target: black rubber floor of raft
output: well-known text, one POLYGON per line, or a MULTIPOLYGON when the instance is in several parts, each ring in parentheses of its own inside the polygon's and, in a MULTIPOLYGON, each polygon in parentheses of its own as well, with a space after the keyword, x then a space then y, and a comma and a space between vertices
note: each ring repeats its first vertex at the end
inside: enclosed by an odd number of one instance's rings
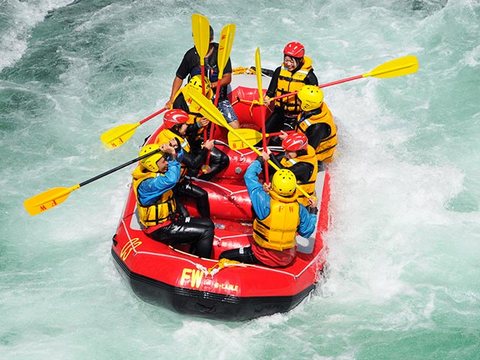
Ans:
POLYGON ((129 282, 132 289, 137 296, 148 303, 168 308, 179 313, 215 319, 240 321, 252 319, 281 312, 287 312, 299 304, 316 287, 312 285, 300 293, 293 296, 263 297, 239 297, 219 294, 175 287, 153 279, 131 272, 112 249, 112 255, 119 270, 122 274, 129 282))

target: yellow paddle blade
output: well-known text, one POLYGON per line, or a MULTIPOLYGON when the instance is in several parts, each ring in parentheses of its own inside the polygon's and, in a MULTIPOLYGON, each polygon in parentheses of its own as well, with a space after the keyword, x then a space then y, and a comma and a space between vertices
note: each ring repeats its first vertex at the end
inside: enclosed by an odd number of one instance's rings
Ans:
POLYGON ((69 188, 65 187, 58 187, 50 189, 42 193, 36 195, 24 201, 24 206, 26 210, 29 214, 33 216, 48 210, 60 204, 66 200, 70 193, 79 188, 81 184, 77 184, 69 188))
POLYGON ((200 14, 192 14, 192 30, 194 45, 200 58, 200 65, 204 67, 204 59, 209 50, 210 38, 210 27, 208 19, 204 16, 200 14))
POLYGON ((133 124, 131 123, 127 124, 123 124, 108 130, 101 135, 100 138, 102 142, 107 148, 112 149, 122 146, 125 143, 132 137, 136 128, 140 126, 140 122, 133 124))
POLYGON ((263 96, 262 75, 261 66, 260 53, 260 49, 256 47, 255 57, 256 75, 257 81, 257 85, 259 100, 259 105, 263 107, 263 96))
POLYGON ((249 146, 253 146, 262 140, 262 134, 254 129, 240 128, 236 130, 237 135, 233 132, 228 132, 228 144, 231 149, 238 150, 249 148, 249 146), (237 136, 240 135, 243 139, 247 141, 246 143, 237 136))
POLYGON ((222 114, 209 99, 195 90, 188 86, 183 88, 185 98, 187 102, 193 102, 200 107, 199 112, 209 120, 215 124, 224 127, 228 129, 231 128, 227 121, 225 119, 222 114))
POLYGON ((230 56, 231 51, 233 44, 234 37, 236 28, 235 24, 228 24, 223 27, 221 32, 219 44, 217 61, 219 70, 218 78, 222 80, 223 76, 224 70, 230 56))
POLYGON ((367 77, 388 78, 402 76, 414 73, 418 70, 419 66, 418 59, 413 55, 409 55, 407 56, 391 60, 383 64, 378 66, 369 72, 362 75, 363 77, 367 77))

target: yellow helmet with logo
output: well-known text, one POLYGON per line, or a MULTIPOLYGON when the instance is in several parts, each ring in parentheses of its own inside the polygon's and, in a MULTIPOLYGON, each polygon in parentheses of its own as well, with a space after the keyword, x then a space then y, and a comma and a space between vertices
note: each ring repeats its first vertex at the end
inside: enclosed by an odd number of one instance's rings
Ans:
POLYGON ((141 160, 140 161, 141 165, 151 172, 158 172, 159 170, 157 163, 159 159, 161 159, 164 155, 164 153, 160 151, 160 145, 158 144, 150 144, 142 147, 139 153, 139 156, 143 156, 150 153, 155 152, 155 153, 150 156, 146 157, 141 160))
MULTIPOLYGON (((190 80, 188 84, 188 86, 189 86, 200 93, 202 93, 202 82, 201 75, 194 75, 190 80)), ((204 77, 205 83, 205 96, 210 99, 213 95, 213 92, 211 88, 211 84, 208 78, 204 77)))
POLYGON ((278 194, 282 196, 291 196, 295 193, 296 187, 296 178, 294 174, 291 170, 285 169, 281 169, 276 171, 272 179, 272 190, 278 194))
POLYGON ((301 109, 304 111, 311 111, 317 109, 322 105, 324 97, 323 92, 318 86, 310 85, 304 85, 300 90, 297 95, 301 102, 301 109))

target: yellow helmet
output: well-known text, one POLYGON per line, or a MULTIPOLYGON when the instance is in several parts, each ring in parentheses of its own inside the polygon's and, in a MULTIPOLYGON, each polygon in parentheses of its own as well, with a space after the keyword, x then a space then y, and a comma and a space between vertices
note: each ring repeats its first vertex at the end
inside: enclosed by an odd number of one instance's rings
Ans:
POLYGON ((304 85, 298 93, 298 97, 301 101, 301 109, 304 111, 311 111, 317 109, 322 105, 324 97, 323 92, 318 86, 308 85, 304 85))
MULTIPOLYGON (((202 82, 201 75, 194 75, 190 80, 188 84, 188 86, 192 87, 192 88, 200 93, 202 93, 202 82)), ((213 92, 211 88, 211 84, 208 78, 204 77, 205 83, 205 96, 210 99, 213 95, 213 92)))
POLYGON ((287 169, 281 169, 276 171, 272 179, 272 190, 278 194, 282 196, 291 196, 295 193, 296 187, 296 178, 293 172, 287 169))
POLYGON ((164 155, 164 153, 160 151, 160 145, 158 144, 150 144, 142 147, 139 153, 139 156, 143 156, 149 153, 157 151, 157 152, 147 157, 140 160, 141 165, 151 172, 158 172, 159 170, 157 163, 159 159, 161 159, 164 155))

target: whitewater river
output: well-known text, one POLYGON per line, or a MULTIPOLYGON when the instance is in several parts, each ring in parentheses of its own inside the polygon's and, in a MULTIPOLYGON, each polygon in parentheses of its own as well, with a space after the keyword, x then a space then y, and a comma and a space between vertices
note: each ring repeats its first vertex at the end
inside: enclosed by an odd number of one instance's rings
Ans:
POLYGON ((242 1, 104 0, 1 0, 0 5, 0 211, 0 359, 342 359, 480 359, 480 2, 476 0, 429 1, 413 0, 242 1), (126 145, 112 152, 103 148, 98 136, 115 125, 138 121, 162 107, 169 95, 171 83, 183 53, 192 45, 190 18, 194 12, 206 15, 218 34, 223 25, 235 22, 237 29, 231 57, 234 66, 253 66, 255 47, 261 48, 263 67, 274 68, 282 61, 282 47, 291 40, 303 41, 321 83, 361 74, 388 60, 409 54, 417 55, 421 69, 414 75, 390 79, 363 79, 325 89, 325 99, 337 119, 340 142, 335 162, 330 166, 332 179, 331 228, 327 234, 329 270, 325 285, 290 313, 244 322, 219 322, 183 316, 145 303, 136 298, 116 270, 110 254, 111 238, 117 225, 130 178, 128 168, 73 192, 65 203, 33 218, 23 210, 24 199, 56 186, 72 186, 135 157, 144 138, 160 123, 161 117, 143 125, 126 145))

